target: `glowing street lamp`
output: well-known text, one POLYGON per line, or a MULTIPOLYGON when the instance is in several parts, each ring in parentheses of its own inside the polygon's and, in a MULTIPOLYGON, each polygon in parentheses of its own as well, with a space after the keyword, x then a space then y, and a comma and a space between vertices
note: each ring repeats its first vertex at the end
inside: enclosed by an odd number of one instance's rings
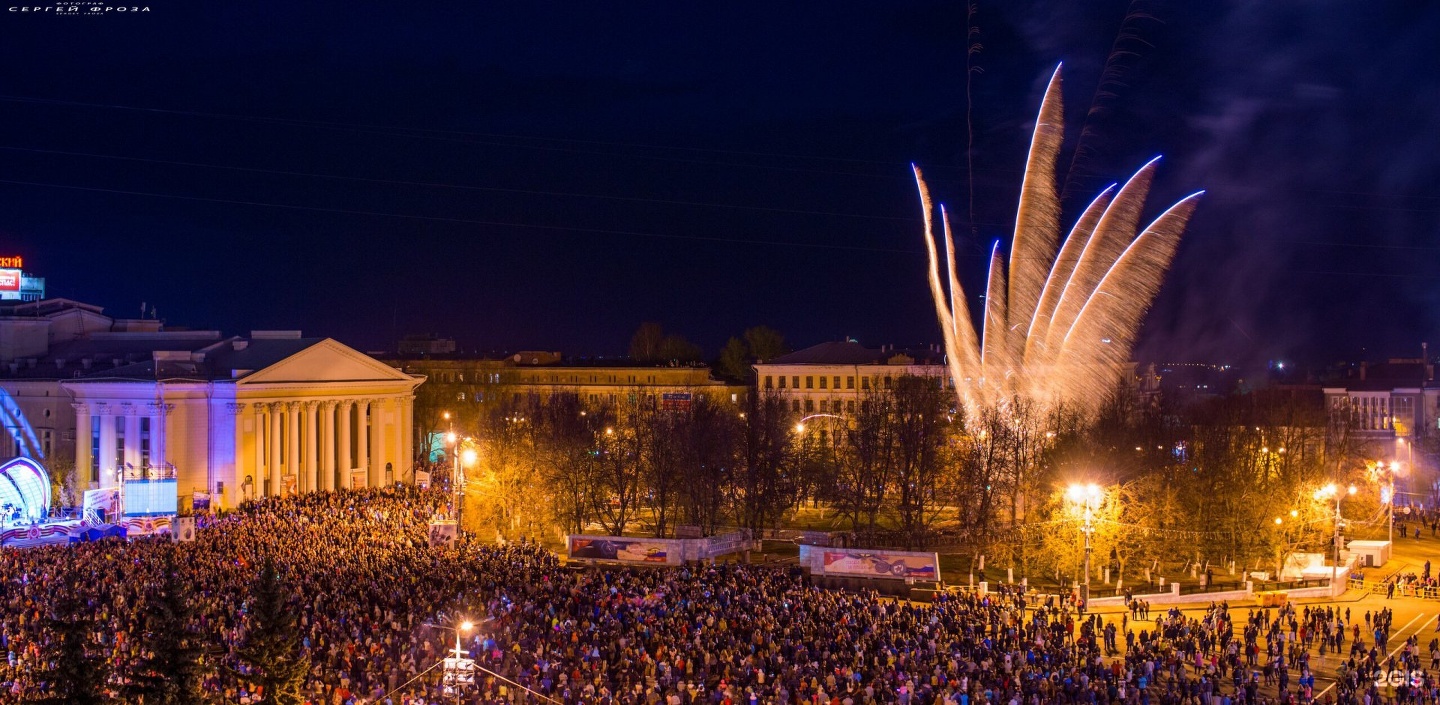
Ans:
POLYGON ((1071 484, 1066 490, 1066 498, 1069 503, 1083 510, 1083 524, 1081 529, 1084 539, 1084 579, 1081 594, 1081 610, 1088 608, 1092 549, 1091 538, 1094 531, 1093 520, 1094 511, 1099 507, 1104 497, 1103 489, 1096 484, 1090 483, 1085 485, 1071 484))
MULTIPOLYGON (((1374 474, 1378 482, 1380 473, 1385 473, 1386 484, 1381 487, 1381 502, 1387 506, 1389 523, 1388 534, 1389 539, 1393 546, 1395 483, 1395 477, 1404 474, 1402 464, 1397 461, 1392 461, 1387 464, 1380 460, 1373 466, 1374 474)), ((1397 437, 1397 442, 1403 440, 1397 437)))
POLYGON ((1341 545, 1341 535, 1340 530, 1342 522, 1341 511, 1341 502, 1345 495, 1354 495, 1358 489, 1353 485, 1349 485, 1347 493, 1342 493, 1334 483, 1329 483, 1314 493, 1314 497, 1318 501, 1328 500, 1333 497, 1335 501, 1334 534, 1334 548, 1335 554, 1332 566, 1332 589, 1338 579, 1338 565, 1340 561, 1341 545))
POLYGON ((456 640, 454 649, 451 656, 443 660, 443 675, 442 684, 452 689, 456 699, 456 703, 460 703, 462 686, 474 684, 474 673, 476 666, 474 660, 470 659, 468 651, 463 648, 462 641, 462 634, 470 632, 476 625, 467 619, 455 627, 448 627, 432 624, 426 625, 437 628, 454 631, 456 640))

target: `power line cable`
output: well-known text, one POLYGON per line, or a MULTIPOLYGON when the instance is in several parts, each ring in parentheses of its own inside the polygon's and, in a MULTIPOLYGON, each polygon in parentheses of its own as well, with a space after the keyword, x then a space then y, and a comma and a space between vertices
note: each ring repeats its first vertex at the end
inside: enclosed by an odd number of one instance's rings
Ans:
MULTIPOLYGON (((0 146, 0 150, 144 163, 159 164, 240 172, 347 181, 366 183, 530 195, 584 198, 630 202, 649 203, 782 213, 789 214, 827 216, 908 222, 919 222, 920 218, 825 211, 654 198, 485 186, 362 177, 195 162, 12 146, 0 146)), ((999 223, 978 223, 987 226, 1006 227, 999 223)))
POLYGON ((921 251, 917 250, 811 243, 657 233, 624 230, 486 220, 337 208, 172 194, 15 180, 0 179, 0 184, 62 189, 101 193, 241 205, 313 212, 319 212, 499 227, 525 228, 571 232, 583 232, 674 240, 682 240, 759 245, 919 255, 921 251))

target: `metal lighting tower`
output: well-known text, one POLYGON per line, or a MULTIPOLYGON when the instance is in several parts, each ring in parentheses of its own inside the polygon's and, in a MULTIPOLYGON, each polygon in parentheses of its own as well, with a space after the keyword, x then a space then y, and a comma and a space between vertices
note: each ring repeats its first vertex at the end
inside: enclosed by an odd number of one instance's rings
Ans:
MULTIPOLYGON (((1315 492, 1315 498, 1320 501, 1333 497, 1335 501, 1334 532, 1334 548, 1335 554, 1332 566, 1332 593, 1335 584, 1338 579, 1338 566, 1340 561, 1341 547, 1341 527, 1342 523, 1341 502, 1346 493, 1341 493, 1335 483, 1330 483, 1315 492)), ((1351 484, 1348 488, 1348 495, 1354 495, 1358 489, 1351 484)))
POLYGON ((1092 546, 1091 538, 1094 531, 1093 519, 1095 510, 1100 505, 1104 495, 1102 488, 1092 483, 1087 485, 1072 484, 1067 490, 1066 497, 1070 503, 1083 511, 1083 522, 1081 530, 1084 538, 1084 576, 1081 591, 1080 606, 1082 610, 1088 609, 1088 601, 1090 589, 1092 546))
POLYGON ((474 626, 471 622, 467 621, 462 623, 458 629, 454 629, 456 636, 455 646, 451 656, 444 659, 442 683, 445 688, 454 694, 456 703, 460 704, 462 689, 475 684, 475 660, 468 658, 468 651, 462 648, 461 634, 470 630, 474 626))

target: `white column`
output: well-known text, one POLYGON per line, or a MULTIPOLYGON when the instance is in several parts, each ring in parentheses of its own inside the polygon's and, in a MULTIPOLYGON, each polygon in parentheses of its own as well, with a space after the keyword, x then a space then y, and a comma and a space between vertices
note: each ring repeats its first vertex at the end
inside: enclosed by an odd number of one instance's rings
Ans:
POLYGON ((106 404, 100 404, 98 410, 100 429, 100 487, 107 487, 119 485, 118 474, 119 460, 116 453, 116 417, 109 412, 113 407, 106 404))
POLYGON ((400 429, 401 446, 400 463, 405 473, 409 474, 413 483, 414 445, 413 412, 413 395, 402 398, 397 418, 397 422, 400 429))
POLYGON ((318 478, 317 413, 319 409, 319 402, 311 401, 305 403, 305 424, 306 428, 305 459, 305 472, 302 486, 305 492, 313 492, 319 489, 318 478))
MULTIPOLYGON (((228 508, 234 506, 228 499, 232 496, 239 496, 240 486, 246 474, 247 455, 245 445, 245 426, 247 418, 244 412, 248 404, 234 402, 226 404, 234 425, 233 436, 233 460, 229 463, 230 469, 228 473, 222 472, 219 480, 212 479, 212 485, 206 488, 206 492, 212 493, 211 501, 213 507, 221 507, 228 508), (219 492, 219 485, 222 481, 224 485, 224 492, 219 492)), ((248 459, 253 460, 255 455, 251 454, 248 459)))
POLYGON ((338 422, 337 457, 340 487, 347 489, 351 488, 352 482, 350 471, 353 467, 351 437, 351 432, 353 421, 353 403, 349 401, 340 401, 337 406, 338 422))
POLYGON ((337 446, 336 442, 335 429, 336 401, 324 401, 319 406, 322 422, 319 446, 321 454, 320 472, 321 476, 318 489, 329 491, 335 490, 336 485, 335 481, 337 446))
POLYGON ((393 481, 403 481, 409 468, 409 459, 404 453, 405 440, 403 423, 401 423, 404 412, 403 398, 397 397, 390 400, 389 429, 387 454, 393 463, 393 481))
POLYGON ((150 401, 150 464, 162 469, 170 457, 168 450, 168 439, 171 439, 166 430, 170 421, 170 411, 176 410, 175 404, 165 404, 158 401, 150 401))
POLYGON ((372 407, 371 400, 358 400, 356 404, 356 457, 354 465, 355 469, 365 469, 367 473, 367 479, 374 477, 369 471, 369 456, 370 444, 367 412, 372 407))
POLYGON ((81 403, 72 404, 76 414, 75 476, 75 488, 82 489, 91 487, 93 442, 92 418, 89 405, 81 403))
POLYGON ((279 403, 271 403, 268 410, 269 418, 267 441, 269 460, 264 476, 268 482, 262 484, 263 489, 257 493, 263 496, 278 496, 281 474, 281 413, 283 405, 279 403))
MULTIPOLYGON (((250 406, 255 410, 252 442, 254 454, 254 463, 248 474, 251 480, 250 499, 258 496, 261 487, 267 461, 266 441, 268 426, 268 421, 266 417, 266 404, 260 403, 254 403, 250 406)), ((237 489, 237 498, 246 499, 241 490, 237 489)), ((244 483, 244 477, 239 477, 236 482, 244 483)))
POLYGON ((124 404, 125 413, 124 420, 125 425, 124 438, 124 463, 132 466, 137 469, 141 469, 140 446, 140 420, 135 408, 132 404, 124 404))
MULTIPOLYGON (((298 488, 302 480, 300 461, 299 402, 287 402, 286 407, 286 415, 285 419, 286 457, 284 475, 295 475, 295 481, 298 488)), ((285 481, 282 476, 281 488, 285 487, 285 481)))
POLYGON ((369 485, 373 487, 380 487, 384 482, 383 470, 385 459, 385 439, 384 416, 387 409, 383 399, 376 399, 371 402, 369 415, 370 425, 368 433, 370 442, 369 485))
POLYGON ((149 405, 151 460, 151 465, 157 467, 164 467, 166 458, 165 427, 165 422, 167 414, 167 406, 172 408, 174 406, 152 401, 149 405))

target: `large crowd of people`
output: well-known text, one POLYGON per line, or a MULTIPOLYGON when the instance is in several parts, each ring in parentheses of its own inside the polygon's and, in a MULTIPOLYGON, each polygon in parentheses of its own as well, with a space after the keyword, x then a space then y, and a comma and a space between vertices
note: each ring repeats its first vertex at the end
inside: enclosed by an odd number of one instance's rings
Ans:
POLYGON ((932 605, 900 601, 871 592, 822 591, 795 570, 734 563, 651 569, 617 568, 568 569, 552 553, 531 544, 430 546, 427 522, 448 510, 444 491, 396 487, 256 501, 224 516, 205 519, 191 544, 148 539, 4 551, 0 573, 0 702, 23 702, 43 693, 48 619, 60 595, 78 596, 97 623, 91 652, 108 663, 111 684, 118 689, 141 660, 144 615, 165 570, 177 570, 191 591, 194 629, 208 644, 203 690, 218 703, 253 703, 264 697, 230 662, 248 627, 246 607, 260 564, 280 565, 311 669, 301 689, 310 703, 421 705, 457 702, 440 683, 437 669, 462 619, 478 623, 463 639, 482 670, 458 702, 632 705, 1038 705, 1046 703, 1185 705, 1326 702, 1440 703, 1440 686, 1429 676, 1391 688, 1373 684, 1380 673, 1440 666, 1440 643, 1429 644, 1430 664, 1422 664, 1418 641, 1394 648, 1388 611, 1353 615, 1331 607, 1258 610, 1217 604, 1204 611, 1154 610, 1137 601, 1133 610, 1102 615, 1022 594, 942 594, 932 605), (1313 658, 1340 662, 1338 688, 1316 689, 1313 658))

